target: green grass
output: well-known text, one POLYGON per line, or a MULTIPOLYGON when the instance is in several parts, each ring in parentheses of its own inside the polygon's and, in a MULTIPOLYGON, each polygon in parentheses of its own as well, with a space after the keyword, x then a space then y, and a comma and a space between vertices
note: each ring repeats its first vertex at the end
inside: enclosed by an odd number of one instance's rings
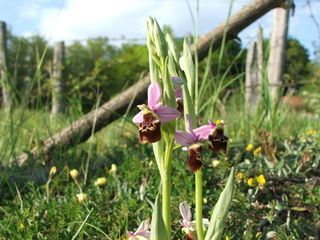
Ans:
MULTIPOLYGON (((142 220, 151 216, 151 207, 148 202, 153 202, 157 193, 160 181, 150 145, 137 144, 136 128, 127 122, 119 121, 110 125, 87 142, 70 149, 61 149, 55 152, 49 166, 42 166, 42 159, 36 162, 31 162, 23 168, 7 167, 0 174, 0 239, 71 239, 80 229, 77 239, 125 239, 127 231, 136 229, 142 220), (80 181, 83 191, 90 197, 86 203, 80 204, 75 196, 80 192, 69 175, 69 169, 77 168, 80 173, 80 181), (47 203, 45 187, 51 165, 57 165, 58 173, 54 176, 50 185, 50 199, 47 203), (94 181, 101 176, 107 177, 107 186, 100 188, 94 187, 94 181), (118 171, 116 177, 108 173, 112 163, 118 164, 118 171), (87 181, 85 185, 83 181, 86 163, 89 157, 90 162, 87 181), (143 180, 147 182, 144 191, 140 191, 143 180)), ((238 171, 245 172, 246 178, 238 183, 224 235, 234 239, 255 239, 258 232, 262 231, 262 239, 270 231, 276 231, 280 239, 305 239, 309 236, 314 236, 315 226, 319 217, 319 210, 316 206, 320 199, 320 190, 317 184, 319 167, 319 124, 314 120, 301 115, 288 115, 278 137, 275 138, 277 162, 271 164, 270 156, 266 153, 256 157, 244 150, 249 141, 257 147, 262 144, 256 132, 263 129, 254 129, 253 122, 230 110, 227 115, 216 117, 226 119, 227 130, 231 139, 228 156, 207 154, 204 158, 204 217, 209 218, 211 209, 223 187, 231 166, 236 165, 238 171), (268 183, 254 195, 255 188, 250 188, 246 183, 247 178, 263 173, 266 177, 268 183), (307 136, 307 131, 312 128, 318 131, 316 136, 307 136), (211 164, 212 159, 220 160, 220 164, 214 169, 211 164), (307 176, 308 182, 304 182, 307 176)), ((180 230, 178 204, 186 199, 194 208, 193 189, 193 175, 186 167, 187 154, 178 150, 175 154, 172 174, 173 190, 173 239, 184 239, 180 230)), ((66 118, 51 120, 49 115, 43 112, 28 112, 19 128, 15 153, 28 149, 31 145, 30 139, 39 140, 65 126, 70 120, 66 118)), ((2 125, 6 136, 9 129, 2 125)), ((20 112, 16 111, 13 115, 19 117, 20 112)))

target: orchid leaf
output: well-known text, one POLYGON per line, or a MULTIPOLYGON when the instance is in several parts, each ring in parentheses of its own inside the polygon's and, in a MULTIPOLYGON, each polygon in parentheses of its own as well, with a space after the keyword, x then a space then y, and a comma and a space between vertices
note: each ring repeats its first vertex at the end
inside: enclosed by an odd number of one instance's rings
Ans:
POLYGON ((163 219, 162 214, 161 203, 159 195, 159 193, 156 198, 155 203, 153 207, 152 219, 151 224, 151 231, 150 240, 168 240, 167 235, 166 228, 163 219))
POLYGON ((233 193, 234 177, 234 169, 233 167, 230 173, 225 187, 218 200, 218 201, 215 206, 212 214, 207 232, 205 238, 205 240, 220 240, 222 236, 226 220, 231 203, 233 193))

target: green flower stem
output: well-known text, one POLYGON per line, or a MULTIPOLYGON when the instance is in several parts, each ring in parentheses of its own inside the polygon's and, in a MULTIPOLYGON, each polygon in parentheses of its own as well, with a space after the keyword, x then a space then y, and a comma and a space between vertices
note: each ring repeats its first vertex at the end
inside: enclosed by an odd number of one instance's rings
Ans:
POLYGON ((163 172, 162 177, 162 212, 164 223, 167 231, 167 239, 171 239, 171 167, 172 157, 173 145, 173 141, 169 141, 171 142, 166 146, 165 153, 165 159, 163 172))
POLYGON ((203 240, 204 238, 203 228, 202 217, 202 200, 203 202, 202 193, 202 173, 201 169, 195 172, 195 183, 196 193, 195 198, 196 216, 196 222, 197 236, 198 240, 203 240))
POLYGON ((162 206, 163 218, 166 229, 167 235, 167 239, 170 239, 171 233, 171 169, 166 169, 164 175, 162 179, 162 206))
POLYGON ((46 184, 46 188, 47 202, 49 202, 50 194, 50 184, 51 180, 50 177, 46 184))

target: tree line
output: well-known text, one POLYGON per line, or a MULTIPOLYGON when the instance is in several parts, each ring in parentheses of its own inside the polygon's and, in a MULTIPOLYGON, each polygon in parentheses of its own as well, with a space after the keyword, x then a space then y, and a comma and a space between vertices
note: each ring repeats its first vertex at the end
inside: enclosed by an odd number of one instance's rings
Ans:
MULTIPOLYGON (((66 105, 76 106, 79 111, 86 112, 93 108, 97 101, 104 102, 108 100, 117 93, 136 82, 142 75, 148 71, 148 55, 145 44, 128 43, 118 46, 114 45, 105 37, 87 39, 86 41, 76 41, 67 44, 65 51, 65 63, 63 67, 64 75, 63 79, 66 90, 66 105)), ((14 35, 9 31, 7 35, 7 75, 10 80, 10 90, 12 94, 14 104, 26 103, 29 108, 45 108, 51 105, 51 85, 49 80, 52 76, 53 47, 41 36, 23 37, 14 35)), ((233 76, 244 72, 246 51, 240 41, 231 41, 225 45, 221 56, 221 49, 213 53, 209 60, 211 76, 217 76, 224 73, 231 66, 228 72, 228 77, 232 78, 233 76), (240 53, 240 57, 234 62, 234 58, 240 53)), ((290 85, 300 86, 310 73, 308 52, 298 40, 289 38, 287 46, 285 70, 285 81, 290 85)), ((203 61, 200 65, 200 69, 204 69, 209 61, 203 61)), ((236 83, 229 87, 236 87, 240 85, 236 83)), ((177 40, 182 44, 182 38, 177 40)), ((200 71, 200 82, 202 76, 200 71)))

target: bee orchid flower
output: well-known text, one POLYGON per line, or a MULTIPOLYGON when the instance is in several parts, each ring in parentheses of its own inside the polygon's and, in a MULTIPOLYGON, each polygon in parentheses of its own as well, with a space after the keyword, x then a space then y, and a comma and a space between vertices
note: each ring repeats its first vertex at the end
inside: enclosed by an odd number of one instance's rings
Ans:
POLYGON ((161 123, 165 123, 173 120, 180 116, 180 112, 173 108, 164 106, 160 101, 162 94, 161 88, 159 84, 154 82, 149 85, 148 90, 148 105, 143 104, 137 106, 141 111, 133 117, 133 122, 139 125, 139 140, 141 144, 158 142, 161 138, 161 133, 160 129, 161 123))
POLYGON ((150 221, 151 220, 147 219, 143 221, 142 221, 140 225, 136 231, 137 232, 131 232, 133 231, 128 232, 129 240, 149 240, 150 238, 150 221))
MULTIPOLYGON (((187 239, 188 240, 197 240, 196 224, 195 221, 192 221, 192 216, 191 209, 187 202, 185 201, 181 203, 180 202, 179 207, 180 213, 182 217, 182 220, 180 220, 180 225, 181 223, 183 233, 186 235, 187 239)), ((203 217, 202 222, 204 228, 208 227, 209 223, 209 220, 204 218, 203 217)))
POLYGON ((214 123, 210 121, 208 125, 205 125, 195 129, 192 129, 189 117, 187 115, 186 125, 188 132, 181 131, 177 130, 175 134, 175 138, 178 143, 185 147, 188 147, 189 152, 189 156, 188 163, 190 170, 194 171, 194 172, 200 169, 202 165, 202 158, 201 153, 203 149, 201 142, 207 140, 209 136, 215 127, 214 123))

